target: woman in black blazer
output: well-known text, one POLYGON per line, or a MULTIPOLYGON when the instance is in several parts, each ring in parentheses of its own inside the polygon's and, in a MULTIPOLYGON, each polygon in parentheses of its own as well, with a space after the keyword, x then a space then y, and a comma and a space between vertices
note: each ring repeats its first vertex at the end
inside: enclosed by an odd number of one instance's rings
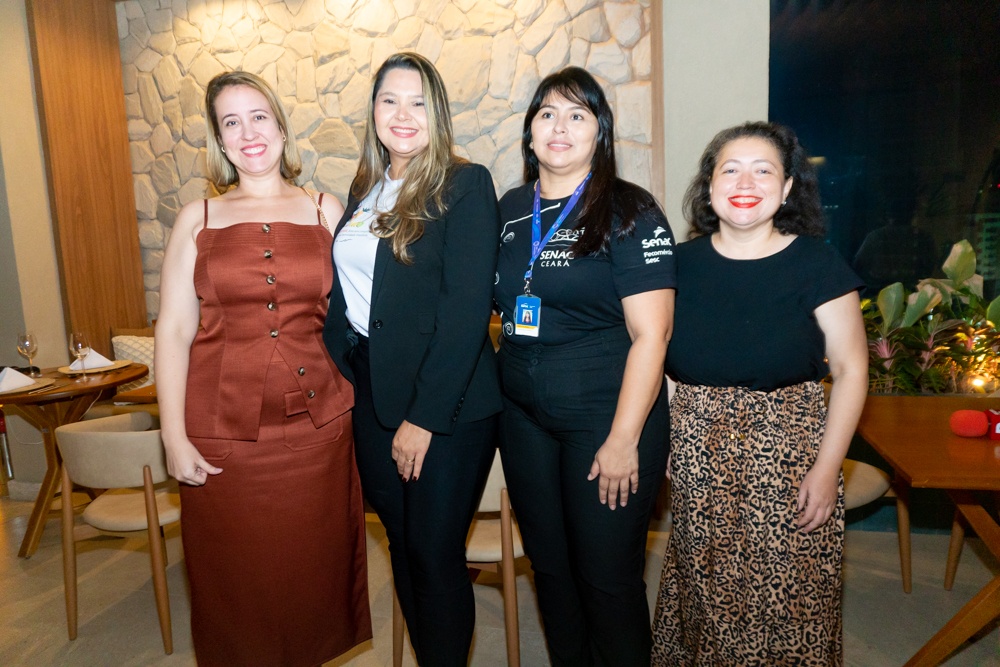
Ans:
POLYGON ((419 664, 436 667, 466 665, 475 622, 475 602, 465 563, 465 538, 495 452, 497 420, 501 405, 494 354, 488 336, 499 229, 499 210, 488 170, 455 157, 446 91, 433 65, 418 54, 402 53, 391 56, 375 75, 362 158, 343 217, 337 226, 333 254, 336 277, 324 333, 325 344, 343 374, 355 384, 354 432, 356 453, 363 492, 386 528, 396 589, 419 664))

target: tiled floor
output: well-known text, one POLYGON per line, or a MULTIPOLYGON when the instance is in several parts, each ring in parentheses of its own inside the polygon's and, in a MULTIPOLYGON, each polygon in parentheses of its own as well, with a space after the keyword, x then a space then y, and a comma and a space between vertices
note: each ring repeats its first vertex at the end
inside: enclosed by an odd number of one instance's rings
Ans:
MULTIPOLYGON (((81 543, 78 562, 80 622, 78 640, 67 640, 63 596, 59 522, 51 518, 37 554, 26 561, 16 556, 31 504, 2 498, 0 502, 0 665, 40 667, 180 666, 194 664, 188 625, 189 611, 179 526, 168 530, 168 574, 176 651, 170 657, 163 654, 153 599, 148 553, 142 540, 103 539, 81 543)), ((845 665, 860 667, 899 667, 1000 569, 977 540, 968 539, 952 592, 943 591, 942 580, 948 542, 947 535, 913 535, 913 594, 907 595, 901 591, 895 533, 849 531, 846 546, 844 615, 845 665)), ((391 665, 391 595, 385 536, 382 527, 372 515, 367 525, 370 583, 375 639, 328 665, 363 667, 391 665)), ((497 576, 484 573, 475 586, 477 601, 477 630, 470 664, 476 667, 506 664, 500 586, 497 576)), ((526 667, 548 665, 528 564, 522 560, 517 567, 522 665, 526 667)), ((994 667, 1000 664, 1000 630, 995 623, 950 658, 949 667, 994 667)), ((655 595, 669 527, 665 521, 650 531, 646 579, 651 605, 655 595)), ((408 651, 403 664, 414 665, 408 651)))

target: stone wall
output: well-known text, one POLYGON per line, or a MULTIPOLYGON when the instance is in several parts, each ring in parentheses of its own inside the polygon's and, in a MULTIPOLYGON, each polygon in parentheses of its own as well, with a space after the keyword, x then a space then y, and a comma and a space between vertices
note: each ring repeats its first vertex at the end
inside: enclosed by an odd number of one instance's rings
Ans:
POLYGON ((164 248, 181 205, 216 193, 206 179, 203 103, 205 84, 219 72, 240 69, 259 74, 277 90, 291 116, 303 163, 300 184, 337 195, 344 202, 356 167, 372 73, 394 52, 413 49, 435 63, 448 88, 458 154, 491 169, 499 194, 521 183, 520 139, 524 113, 541 78, 569 64, 584 67, 602 83, 615 112, 621 176, 649 188, 651 161, 650 0, 615 1, 583 0, 131 0, 116 3, 137 212, 149 318, 158 314, 160 273, 164 248))

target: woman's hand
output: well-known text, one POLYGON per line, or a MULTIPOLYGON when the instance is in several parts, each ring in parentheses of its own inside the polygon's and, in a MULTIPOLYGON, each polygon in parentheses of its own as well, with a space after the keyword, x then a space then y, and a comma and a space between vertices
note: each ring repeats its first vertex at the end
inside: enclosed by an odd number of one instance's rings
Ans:
POLYGON ((404 481, 409 481, 411 477, 415 480, 419 478, 423 462, 430 445, 432 432, 404 420, 397 431, 393 439, 392 450, 392 459, 396 462, 398 471, 404 481))
POLYGON ((599 478, 599 496, 601 504, 608 504, 611 510, 616 509, 616 503, 619 498, 622 507, 626 506, 630 488, 632 493, 637 493, 639 478, 638 472, 639 466, 637 443, 627 443, 611 435, 597 452, 587 481, 599 478))
POLYGON ((638 492, 638 442, 649 414, 659 394, 663 379, 663 364, 671 331, 674 299, 674 289, 660 289, 624 297, 622 303, 627 329, 632 342, 627 358, 616 410, 610 434, 595 456, 587 481, 599 479, 599 500, 614 510, 619 499, 622 507, 626 506, 630 489, 632 493, 638 492))
POLYGON ((823 304, 815 309, 814 314, 826 340, 826 352, 833 381, 826 424, 816 461, 803 480, 798 494, 799 528, 807 533, 824 524, 833 513, 837 500, 840 471, 863 408, 868 388, 868 349, 858 293, 853 291, 845 295, 823 304))
POLYGON ((173 443, 169 446, 165 446, 168 472, 179 482, 195 486, 205 485, 208 475, 219 475, 223 470, 208 463, 188 439, 173 443))
POLYGON ((797 508, 800 513, 797 523, 802 532, 807 533, 823 525, 832 515, 838 499, 839 469, 831 469, 814 465, 804 478, 801 484, 798 496, 797 508))

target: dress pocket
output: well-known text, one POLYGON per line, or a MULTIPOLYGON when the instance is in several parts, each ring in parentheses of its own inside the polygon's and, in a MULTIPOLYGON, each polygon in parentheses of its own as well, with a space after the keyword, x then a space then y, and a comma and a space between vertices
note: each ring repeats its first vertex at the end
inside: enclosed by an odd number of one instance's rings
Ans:
POLYGON ((191 437, 190 440, 204 459, 209 462, 216 462, 225 460, 232 452, 234 448, 233 441, 226 439, 204 438, 199 438, 191 437))
MULTIPOLYGON (((349 410, 318 428, 314 426, 310 415, 304 406, 303 399, 302 410, 293 414, 287 415, 284 424, 284 430, 285 436, 284 445, 293 451, 300 451, 325 446, 331 446, 341 441, 345 438, 349 440, 353 436, 352 423, 352 411, 349 410)), ((288 404, 286 393, 286 407, 288 404)))

